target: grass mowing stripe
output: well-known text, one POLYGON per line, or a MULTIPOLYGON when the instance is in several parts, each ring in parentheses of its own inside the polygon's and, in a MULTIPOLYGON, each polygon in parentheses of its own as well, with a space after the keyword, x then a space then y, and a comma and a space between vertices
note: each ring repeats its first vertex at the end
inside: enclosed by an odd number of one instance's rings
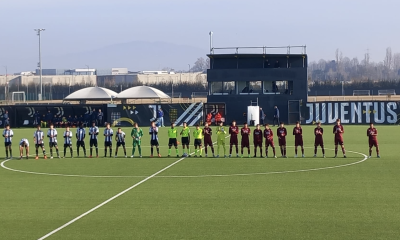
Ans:
POLYGON ((164 171, 185 159, 186 158, 182 158, 153 174, 149 176, 137 183, 128 188, 98 205, 86 212, 68 222, 67 223, 52 231, 40 238, 38 240, 42 240, 47 238, 55 233, 56 233, 66 227, 75 222, 94 211, 103 206, 122 195, 129 191, 145 182, 164 171))
MULTIPOLYGON (((114 196, 110 198, 98 205, 86 212, 71 220, 65 224, 54 230, 39 238, 38 240, 42 240, 47 238, 61 230, 75 222, 94 211, 105 205, 110 202, 129 191, 145 182, 159 174, 185 159, 187 157, 183 157, 164 168, 149 176, 137 183, 128 188, 114 196)), ((227 138, 231 135, 229 135, 224 138, 227 138)), ((194 152, 190 154, 191 155, 195 154, 194 153, 194 152)), ((215 144, 216 142, 212 143, 215 144)))

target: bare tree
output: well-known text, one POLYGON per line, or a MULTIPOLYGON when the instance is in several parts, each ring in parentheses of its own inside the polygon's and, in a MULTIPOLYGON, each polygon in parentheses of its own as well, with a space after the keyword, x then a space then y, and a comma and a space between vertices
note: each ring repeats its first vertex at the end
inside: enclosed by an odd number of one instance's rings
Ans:
POLYGON ((208 69, 209 64, 205 59, 201 57, 202 58, 198 58, 191 69, 191 71, 196 72, 202 72, 206 70, 207 69, 208 69))
POLYGON ((337 74, 336 79, 339 80, 341 78, 342 74, 342 64, 343 56, 342 52, 338 49, 337 48, 335 52, 336 66, 336 72, 337 74))
POLYGON ((395 53, 393 56, 393 68, 395 71, 399 71, 400 69, 400 53, 395 53))
POLYGON ((162 68, 162 72, 163 71, 173 72, 174 70, 174 69, 169 67, 166 67, 162 68))
POLYGON ((364 64, 367 68, 368 66, 370 61, 370 57, 369 50, 368 48, 367 51, 364 56, 364 64))
POLYGON ((389 46, 386 50, 386 53, 384 61, 384 66, 388 69, 386 70, 390 70, 392 67, 392 57, 393 57, 391 48, 389 46))
POLYGON ((339 49, 336 49, 335 53, 334 60, 327 60, 321 59, 318 61, 310 62, 308 65, 308 74, 310 82, 323 81, 362 81, 371 80, 375 81, 384 80, 400 80, 400 53, 393 53, 390 47, 386 49, 386 55, 384 60, 380 62, 374 62, 370 60, 370 54, 368 49, 366 52, 361 62, 356 57, 351 59, 345 57, 339 49))

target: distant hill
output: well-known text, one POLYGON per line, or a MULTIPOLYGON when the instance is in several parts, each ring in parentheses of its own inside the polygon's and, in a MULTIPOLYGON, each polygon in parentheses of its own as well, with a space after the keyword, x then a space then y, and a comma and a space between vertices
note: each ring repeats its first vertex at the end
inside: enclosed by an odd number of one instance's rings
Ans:
POLYGON ((185 45, 179 45, 163 42, 151 42, 136 41, 126 43, 111 45, 103 48, 80 53, 61 56, 56 56, 45 59, 44 68, 85 68, 85 65, 89 65, 90 68, 104 69, 114 67, 127 67, 130 71, 149 70, 159 70, 165 67, 169 67, 178 70, 187 70, 190 63, 191 67, 198 57, 204 57, 208 53, 207 50, 185 45))

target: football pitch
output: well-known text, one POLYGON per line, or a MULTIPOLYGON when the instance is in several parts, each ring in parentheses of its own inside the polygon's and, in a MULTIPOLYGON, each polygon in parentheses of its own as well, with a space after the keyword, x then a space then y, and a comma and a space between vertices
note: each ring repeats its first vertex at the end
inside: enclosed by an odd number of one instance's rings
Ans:
MULTIPOLYGON (((33 129, 14 129, 13 148, 14 157, 18 156, 18 143, 21 138, 29 138, 31 159, 2 161, 0 171, 0 239, 399 239, 400 233, 400 169, 398 145, 398 126, 383 126, 377 125, 381 159, 377 159, 374 148, 372 158, 368 159, 368 139, 366 135, 367 126, 345 126, 344 140, 348 158, 343 158, 339 148, 338 158, 334 158, 332 126, 326 124, 324 135, 326 158, 322 158, 320 148, 317 158, 313 158, 314 126, 303 126, 305 158, 294 158, 294 138, 291 134, 293 126, 288 126, 287 151, 288 159, 280 158, 280 151, 277 145, 277 158, 235 158, 210 158, 210 148, 208 158, 203 157, 167 158, 168 152, 167 127, 159 130, 161 158, 149 158, 150 152, 148 127, 142 127, 145 134, 142 141, 143 158, 131 158, 132 141, 129 137, 131 128, 122 128, 127 135, 127 151, 128 158, 124 158, 122 148, 119 149, 119 158, 104 158, 103 136, 99 136, 99 158, 74 157, 60 158, 34 160, 33 129)), ((63 150, 62 129, 58 129, 60 154, 63 150)), ((1 158, 5 157, 4 145, 0 147, 1 158)), ((88 156, 89 154, 89 139, 85 139, 88 156)), ((46 151, 49 157, 48 142, 46 138, 46 151)), ((229 138, 225 149, 229 150, 229 138)), ((181 145, 178 153, 182 155, 181 145)), ((74 136, 74 151, 76 141, 74 136)))

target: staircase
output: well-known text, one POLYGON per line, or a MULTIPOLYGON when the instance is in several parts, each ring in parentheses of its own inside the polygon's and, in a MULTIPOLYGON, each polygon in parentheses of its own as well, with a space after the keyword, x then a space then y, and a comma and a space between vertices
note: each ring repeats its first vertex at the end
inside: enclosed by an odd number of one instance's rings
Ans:
POLYGON ((176 120, 175 125, 178 126, 182 126, 184 121, 188 123, 188 126, 193 126, 197 124, 201 119, 203 115, 203 103, 201 102, 197 103, 192 103, 178 119, 176 120))

